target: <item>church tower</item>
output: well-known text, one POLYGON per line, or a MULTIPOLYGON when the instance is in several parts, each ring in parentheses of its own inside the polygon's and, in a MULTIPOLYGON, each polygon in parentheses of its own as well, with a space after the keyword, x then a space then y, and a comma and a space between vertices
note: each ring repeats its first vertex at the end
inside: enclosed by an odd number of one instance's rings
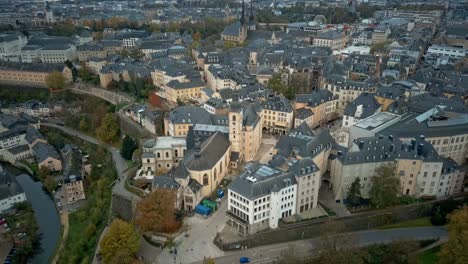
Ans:
POLYGON ((256 30, 256 25, 254 13, 253 8, 253 1, 255 0, 250 0, 250 10, 249 15, 248 30, 252 31, 256 30))
POLYGON ((233 93, 233 99, 231 103, 230 108, 228 115, 229 123, 229 139, 231 143, 231 156, 234 162, 240 162, 242 159, 242 152, 243 148, 242 144, 243 144, 242 134, 243 112, 242 107, 238 99, 238 93, 233 93), (237 157, 237 160, 234 159, 237 157))

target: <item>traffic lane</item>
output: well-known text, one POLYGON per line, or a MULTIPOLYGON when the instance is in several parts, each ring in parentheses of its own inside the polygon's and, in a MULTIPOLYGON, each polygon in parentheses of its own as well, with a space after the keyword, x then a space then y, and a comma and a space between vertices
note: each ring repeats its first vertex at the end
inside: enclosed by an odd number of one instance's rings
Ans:
MULTIPOLYGON (((274 263, 281 255, 285 251, 289 251, 291 246, 293 247, 297 256, 302 257, 312 257, 318 255, 321 241, 320 238, 312 238, 314 239, 301 240, 264 246, 233 252, 233 254, 214 259, 218 263, 239 263, 239 257, 249 257, 252 261, 251 263, 261 264, 266 263, 274 263)), ((356 239, 357 243, 354 245, 361 247, 381 243, 389 243, 396 240, 401 241, 436 239, 444 239, 448 237, 447 232, 443 227, 420 227, 418 228, 409 228, 382 230, 373 230, 348 233, 352 239, 356 239)))

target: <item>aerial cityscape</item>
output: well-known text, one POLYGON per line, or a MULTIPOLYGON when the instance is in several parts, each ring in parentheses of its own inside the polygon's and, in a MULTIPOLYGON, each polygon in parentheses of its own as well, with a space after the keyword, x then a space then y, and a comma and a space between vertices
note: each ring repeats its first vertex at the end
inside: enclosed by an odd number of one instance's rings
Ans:
POLYGON ((462 0, 119 0, 0 0, 0 264, 88 264, 312 264, 468 264, 468 1, 462 0))

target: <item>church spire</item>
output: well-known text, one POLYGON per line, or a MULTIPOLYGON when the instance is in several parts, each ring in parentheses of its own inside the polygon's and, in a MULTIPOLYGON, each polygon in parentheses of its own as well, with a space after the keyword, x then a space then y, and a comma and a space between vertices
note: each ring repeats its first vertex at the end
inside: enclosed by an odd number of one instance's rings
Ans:
POLYGON ((242 12, 240 21, 242 25, 245 23, 245 5, 244 0, 242 0, 242 12))
POLYGON ((253 7, 253 0, 250 0, 250 9, 249 20, 252 21, 254 20, 253 7))

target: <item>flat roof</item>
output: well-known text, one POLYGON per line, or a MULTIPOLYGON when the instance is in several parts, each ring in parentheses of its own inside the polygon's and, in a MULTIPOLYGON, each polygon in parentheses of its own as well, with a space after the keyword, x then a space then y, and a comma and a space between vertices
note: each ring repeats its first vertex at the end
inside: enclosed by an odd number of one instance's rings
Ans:
MULTIPOLYGON (((153 148, 156 149, 168 149, 173 147, 174 146, 185 146, 186 144, 186 138, 184 137, 180 137, 162 136, 164 137, 159 137, 157 138, 153 148)), ((148 146, 144 146, 150 148, 151 143, 154 143, 152 142, 147 142, 149 143, 148 146)))
POLYGON ((371 131, 378 127, 379 127, 391 121, 399 118, 400 116, 399 115, 387 112, 380 112, 362 120, 354 125, 356 127, 364 129, 371 131))

